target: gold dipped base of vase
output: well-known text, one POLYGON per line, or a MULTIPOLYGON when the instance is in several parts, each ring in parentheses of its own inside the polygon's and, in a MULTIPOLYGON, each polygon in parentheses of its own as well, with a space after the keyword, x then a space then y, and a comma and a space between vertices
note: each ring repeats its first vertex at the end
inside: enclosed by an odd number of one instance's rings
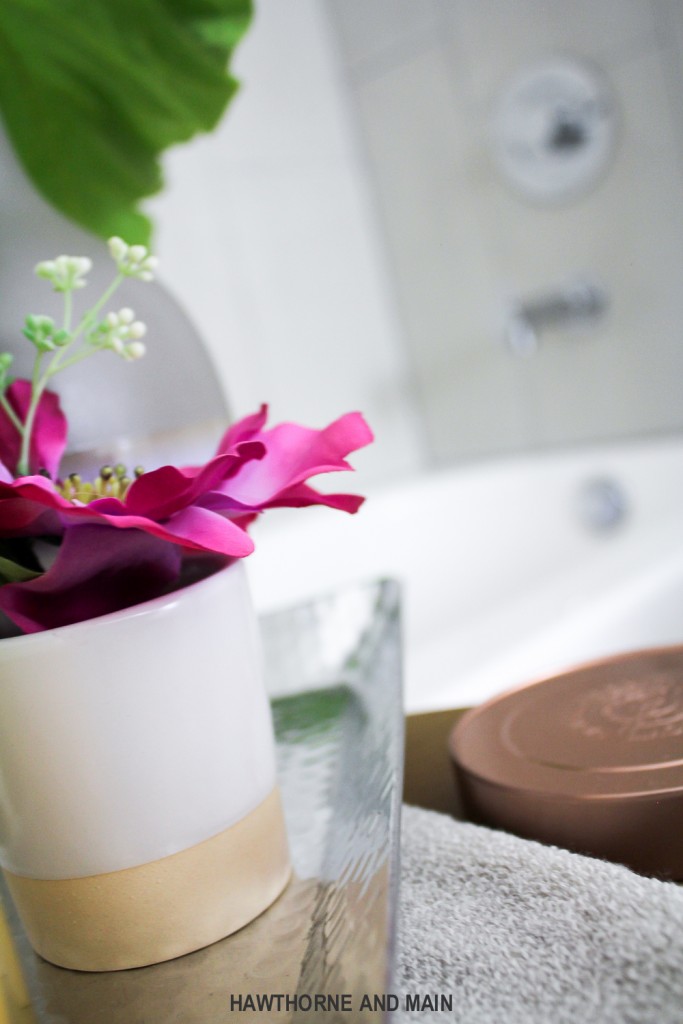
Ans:
POLYGON ((43 958, 59 966, 84 971, 113 971, 149 965, 173 959, 211 944, 239 930, 263 912, 281 893, 292 875, 279 790, 275 788, 263 802, 233 826, 206 841, 172 855, 133 868, 81 878, 50 880, 34 879, 4 871, 6 882, 32 945, 43 958))

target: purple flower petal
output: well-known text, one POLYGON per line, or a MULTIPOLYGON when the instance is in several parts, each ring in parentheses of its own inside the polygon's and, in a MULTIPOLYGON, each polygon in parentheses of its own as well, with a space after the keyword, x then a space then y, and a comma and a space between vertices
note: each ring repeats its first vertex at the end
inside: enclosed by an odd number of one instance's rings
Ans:
POLYGON ((159 522, 145 516, 129 514, 126 504, 115 498, 97 500, 79 508, 75 507, 64 516, 67 520, 85 522, 104 522, 117 529, 137 529, 163 540, 195 550, 213 552, 232 557, 245 557, 254 551, 253 541, 239 526, 216 512, 195 506, 182 509, 159 522))
POLYGON ((217 448, 216 454, 228 453, 239 444, 253 439, 262 431, 267 419, 268 406, 264 403, 256 413, 249 415, 232 425, 223 436, 217 448))
POLYGON ((286 422, 252 437, 265 445, 266 455, 260 460, 247 463, 220 489, 243 505, 259 508, 265 507, 282 493, 317 474, 353 468, 344 460, 346 455, 370 443, 374 436, 360 413, 349 413, 335 421, 323 430, 315 430, 286 422))
POLYGON ((192 506, 177 513, 166 522, 163 528, 168 539, 190 548, 214 552, 233 557, 245 557, 254 551, 254 543, 247 533, 233 521, 215 513, 197 506, 192 506))
POLYGON ((160 539, 192 549, 213 552, 232 557, 243 557, 252 553, 254 549, 253 542, 246 532, 230 520, 214 512, 194 506, 177 512, 162 524, 140 516, 103 514, 98 517, 100 521, 105 520, 110 526, 120 529, 136 528, 160 539))
POLYGON ((223 479, 234 458, 228 456, 221 456, 196 471, 179 469, 169 465, 146 473, 131 485, 125 499, 125 507, 132 515, 152 516, 156 519, 163 519, 191 503, 197 497, 223 479))
POLYGON ((334 494, 324 494, 305 484, 298 484, 284 490, 274 499, 261 506, 262 509, 280 507, 306 507, 314 505, 322 505, 355 514, 364 502, 365 498, 361 496, 346 493, 334 494))
POLYGON ((42 476, 22 478, 16 481, 0 482, 0 537, 21 536, 56 535, 61 534, 61 521, 56 510, 62 505, 66 506, 70 504, 55 491, 54 485, 42 476))
POLYGON ((28 633, 79 622, 136 604, 164 593, 178 579, 181 557, 179 548, 137 530, 115 530, 103 525, 80 525, 67 530, 54 564, 43 576, 29 582, 8 584, 0 588, 0 607, 15 624, 28 633))
POLYGON ((214 488, 237 468, 250 459, 261 458, 265 453, 265 447, 259 444, 243 444, 237 453, 219 455, 200 467, 185 467, 181 469, 168 465, 144 474, 131 484, 125 499, 125 505, 132 514, 150 516, 157 520, 163 519, 182 508, 189 506, 204 494, 214 488))
POLYGON ((62 532, 60 512, 68 513, 78 508, 64 498, 57 492, 53 483, 42 476, 33 476, 20 478, 10 483, 0 482, 0 536, 36 536, 42 534, 58 535, 62 532))

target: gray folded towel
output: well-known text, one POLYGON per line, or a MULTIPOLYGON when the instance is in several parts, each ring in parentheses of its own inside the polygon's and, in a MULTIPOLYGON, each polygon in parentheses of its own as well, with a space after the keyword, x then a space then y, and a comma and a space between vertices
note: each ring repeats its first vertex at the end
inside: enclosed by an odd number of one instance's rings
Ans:
POLYGON ((451 819, 432 812, 405 806, 403 813, 401 894, 396 990, 401 993, 401 1007, 393 1019, 401 1023, 455 1021, 459 1024, 683 1024, 683 887, 635 875, 629 869, 451 819), (405 994, 453 997, 453 1010, 406 1010, 405 994))

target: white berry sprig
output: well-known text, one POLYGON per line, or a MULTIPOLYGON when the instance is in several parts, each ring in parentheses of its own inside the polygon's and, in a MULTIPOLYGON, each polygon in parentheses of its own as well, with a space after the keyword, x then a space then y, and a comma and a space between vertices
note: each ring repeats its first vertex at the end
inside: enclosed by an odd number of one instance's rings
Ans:
POLYGON ((40 262, 35 266, 36 275, 53 283, 54 290, 58 292, 66 292, 83 288, 87 283, 84 278, 92 268, 92 261, 87 257, 70 257, 63 254, 54 259, 40 262))
POLYGON ((136 319, 132 309, 126 307, 116 312, 111 312, 88 333, 87 340, 90 345, 103 349, 110 349, 126 360, 135 360, 144 356, 146 349, 144 343, 140 340, 146 333, 146 324, 136 319))
POLYGON ((158 264, 157 258, 150 254, 147 248, 143 245, 128 245, 120 238, 115 236, 109 239, 108 244, 110 253, 115 262, 120 273, 128 277, 132 277, 147 282, 152 281, 158 264))
POLYGON ((61 255, 38 263, 35 268, 36 275, 52 284, 53 290, 64 295, 63 324, 58 327, 53 318, 44 315, 32 314, 25 319, 23 334, 36 350, 32 380, 31 400, 25 418, 21 419, 8 400, 6 392, 13 380, 8 376, 13 357, 8 353, 0 353, 0 404, 21 436, 21 452, 17 467, 19 475, 27 475, 29 471, 29 456, 33 426, 39 401, 53 376, 99 351, 110 350, 128 362, 140 359, 146 350, 142 339, 146 333, 146 327, 128 307, 102 314, 102 309, 125 279, 131 278, 146 282, 153 281, 158 262, 144 245, 129 245, 118 236, 108 239, 108 248, 117 270, 116 277, 94 305, 82 315, 76 326, 72 328, 72 295, 87 285, 86 276, 93 267, 90 258, 61 255))

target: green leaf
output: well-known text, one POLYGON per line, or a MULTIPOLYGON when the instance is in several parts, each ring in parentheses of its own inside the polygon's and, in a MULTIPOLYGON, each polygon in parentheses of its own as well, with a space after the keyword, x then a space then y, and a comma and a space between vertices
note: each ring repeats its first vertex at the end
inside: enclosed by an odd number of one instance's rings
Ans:
POLYGON ((7 558, 0 556, 0 584, 15 582, 25 582, 37 578, 44 573, 31 570, 7 558))
POLYGON ((4 0, 0 5, 0 109, 18 156, 39 191, 64 214, 100 236, 120 235, 128 242, 149 243, 151 224, 138 208, 140 200, 163 187, 159 157, 166 148, 216 126, 238 86, 227 67, 233 50, 248 26, 252 12, 251 0, 87 0, 4 0))

